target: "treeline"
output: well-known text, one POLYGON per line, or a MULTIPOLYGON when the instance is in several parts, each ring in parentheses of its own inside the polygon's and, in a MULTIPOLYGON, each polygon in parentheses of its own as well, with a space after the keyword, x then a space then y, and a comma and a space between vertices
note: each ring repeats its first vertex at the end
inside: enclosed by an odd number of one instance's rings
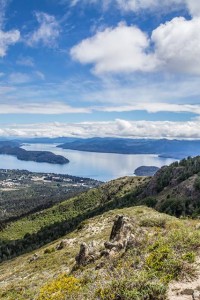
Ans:
POLYGON ((173 162, 170 166, 166 166, 160 169, 156 174, 149 182, 142 192, 137 195, 137 203, 147 205, 156 209, 162 212, 179 217, 182 216, 192 216, 194 217, 200 215, 200 156, 198 156, 193 158, 189 157, 178 162, 173 162), (184 183, 184 181, 193 177, 191 176, 195 176, 190 183, 184 183))
POLYGON ((73 187, 73 186, 68 187, 62 186, 58 184, 46 185, 39 185, 38 185, 11 191, 7 192, 0 192, 0 221, 6 223, 16 220, 22 217, 30 214, 50 207, 57 203, 64 201, 73 197, 80 193, 87 191, 88 187, 81 186, 77 186, 73 187))
MULTIPOLYGON (((26 233, 21 239, 13 240, 0 240, 0 262, 34 250, 61 237, 67 233, 72 231, 83 221, 94 216, 101 214, 109 210, 119 207, 123 207, 133 205, 132 198, 133 197, 121 196, 125 188, 132 196, 131 186, 126 187, 127 182, 119 181, 115 184, 107 184, 97 189, 91 190, 69 201, 65 206, 64 203, 60 204, 54 211, 51 209, 52 216, 60 211, 60 219, 61 221, 53 223, 43 227, 35 233, 26 233), (65 214, 65 219, 63 219, 65 214)), ((37 223, 37 215, 32 215, 28 218, 32 218, 37 223)), ((44 218, 49 217, 49 222, 51 222, 51 217, 49 212, 49 216, 44 216, 44 218)))
POLYGON ((179 162, 177 161, 168 166, 163 167, 157 172, 141 195, 141 197, 155 195, 162 191, 165 187, 171 186, 171 187, 175 186, 183 181, 196 174, 200 173, 200 156, 198 156, 193 158, 189 157, 186 159, 184 159, 179 162))

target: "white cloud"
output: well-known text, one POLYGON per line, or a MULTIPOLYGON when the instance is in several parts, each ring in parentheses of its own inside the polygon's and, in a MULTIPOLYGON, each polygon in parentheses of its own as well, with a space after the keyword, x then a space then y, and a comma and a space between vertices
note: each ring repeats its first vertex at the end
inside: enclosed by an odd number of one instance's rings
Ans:
POLYGON ((196 0, 185 0, 187 6, 191 15, 194 16, 200 16, 200 1, 196 0))
POLYGON ((175 73, 184 73, 200 75, 200 18, 195 18, 188 20, 182 17, 176 17, 170 21, 162 24, 153 31, 150 38, 136 26, 129 26, 123 23, 118 24, 116 28, 106 28, 105 30, 97 32, 95 35, 82 41, 71 49, 71 55, 73 59, 78 61, 83 64, 94 64, 93 70, 97 74, 109 72, 112 73, 135 72, 139 71, 146 72, 165 71, 175 73))
POLYGON ((20 37, 20 32, 17 30, 13 30, 6 32, 2 32, 4 31, 0 30, 0 57, 4 57, 5 56, 8 49, 10 45, 12 45, 19 41, 20 37))
POLYGON ((79 44, 73 47, 70 52, 73 59, 79 61, 84 64, 91 63, 95 64, 94 72, 98 74, 106 72, 120 72, 149 71, 153 70, 157 67, 158 63, 154 55, 146 53, 146 50, 149 46, 150 41, 145 33, 135 26, 128 26, 123 23, 119 23, 116 28, 108 28, 103 31, 98 32, 92 37, 84 40, 79 44))
POLYGON ((35 46, 41 43, 42 44, 48 47, 53 47, 56 45, 56 41, 59 36, 60 32, 60 27, 58 22, 55 17, 46 13, 41 12, 37 12, 35 15, 37 20, 39 24, 39 28, 32 33, 28 35, 27 39, 25 42, 30 46, 35 46))
POLYGON ((12 125, 12 124, 1 125, 0 130, 0 136, 26 136, 31 137, 36 136, 51 137, 64 136, 87 137, 93 137, 97 136, 106 137, 118 137, 141 138, 160 138, 199 139, 200 137, 200 121, 198 120, 191 122, 179 122, 159 121, 155 122, 151 121, 129 121, 117 119, 118 120, 107 122, 88 122, 71 124, 69 123, 49 123, 12 125))
POLYGON ((0 0, 0 57, 4 57, 7 53, 9 46, 13 45, 17 42, 18 42, 20 38, 20 34, 19 30, 12 30, 5 32, 4 29, 5 19, 5 15, 6 9, 10 1, 11 0, 0 0))
MULTIPOLYGON (((184 9, 189 11, 188 12, 192 15, 190 16, 199 16, 200 14, 200 2, 197 0, 161 0, 163 1, 157 0, 101 0, 101 4, 104 9, 109 7, 110 4, 112 4, 119 9, 125 12, 129 12, 138 13, 142 11, 147 10, 151 12, 155 12, 164 13, 172 11, 179 11, 184 9)), ((74 6, 78 4, 100 4, 99 0, 71 0, 71 6, 74 6)), ((64 0, 61 2, 65 3, 69 1, 68 0, 64 0)))
POLYGON ((178 7, 176 6, 182 4, 184 4, 184 1, 182 0, 162 0, 162 2, 158 0, 115 0, 115 1, 121 9, 125 10, 126 11, 130 11, 137 12, 141 10, 147 9, 153 11, 159 9, 167 8, 168 9, 174 9, 178 7), (174 7, 171 5, 173 5, 177 5, 174 7))
POLYGON ((22 103, 17 102, 19 103, 0 103, 0 113, 3 114, 42 114, 49 115, 54 114, 75 113, 91 113, 90 109, 82 107, 72 107, 64 103, 59 102, 39 103, 33 102, 35 103, 26 103, 20 102, 22 103))
POLYGON ((187 20, 182 17, 178 17, 166 23, 161 25, 153 31, 152 36, 152 41, 155 45, 155 53, 158 59, 163 62, 163 68, 170 71, 181 72, 196 74, 200 74, 200 18, 195 18, 191 20, 187 20))
POLYGON ((1 30, 4 25, 5 19, 5 12, 9 2, 11 1, 7 0, 0 0, 0 28, 1 30))
POLYGON ((137 111, 139 110, 146 111, 149 113, 166 112, 173 112, 178 113, 185 112, 194 113, 200 115, 200 105, 180 104, 163 103, 157 102, 159 103, 141 103, 137 104, 120 106, 108 106, 106 107, 96 108, 96 110, 108 112, 118 112, 137 111))

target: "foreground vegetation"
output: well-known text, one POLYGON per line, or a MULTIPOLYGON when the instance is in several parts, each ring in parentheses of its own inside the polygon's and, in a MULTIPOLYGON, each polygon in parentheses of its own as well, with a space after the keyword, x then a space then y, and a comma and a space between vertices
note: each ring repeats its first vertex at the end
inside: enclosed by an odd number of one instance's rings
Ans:
POLYGON ((133 300, 167 299, 167 285, 173 280, 181 280, 194 277, 196 272, 195 262, 200 245, 200 233, 198 221, 186 219, 182 220, 162 214, 143 206, 109 211, 101 215, 85 221, 74 231, 64 237, 67 246, 59 248, 61 240, 57 240, 33 253, 27 254, 1 264, 0 281, 0 299, 5 300, 26 300, 30 299, 41 300, 55 300, 75 299, 80 300, 89 299, 114 300, 118 299, 133 300), (79 251, 79 245, 83 242, 91 244, 101 253, 104 248, 104 243, 109 240, 110 234, 115 216, 120 214, 127 218, 132 226, 131 232, 134 237, 132 244, 125 248, 114 251, 108 256, 101 255, 96 259, 84 265, 76 265, 75 258, 79 251), (33 257, 38 258, 33 261, 33 257))

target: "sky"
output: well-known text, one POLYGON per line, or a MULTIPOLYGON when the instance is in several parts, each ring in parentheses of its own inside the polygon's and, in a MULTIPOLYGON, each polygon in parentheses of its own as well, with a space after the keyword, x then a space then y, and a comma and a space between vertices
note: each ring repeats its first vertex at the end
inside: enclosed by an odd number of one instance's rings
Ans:
POLYGON ((98 136, 103 137, 158 138, 200 139, 200 1, 194 0, 44 0, 0 0, 0 137, 55 137, 59 136, 88 137, 98 136))

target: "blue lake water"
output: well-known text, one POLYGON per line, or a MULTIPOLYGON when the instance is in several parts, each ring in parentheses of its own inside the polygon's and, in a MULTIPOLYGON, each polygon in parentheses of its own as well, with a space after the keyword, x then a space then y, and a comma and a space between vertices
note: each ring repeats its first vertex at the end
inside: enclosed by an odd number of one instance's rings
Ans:
POLYGON ((37 150, 50 151, 56 154, 62 155, 70 160, 70 163, 65 165, 55 165, 47 163, 42 163, 22 161, 19 160, 13 156, 7 155, 0 155, 0 168, 5 169, 17 169, 26 170, 34 172, 39 172, 65 174, 76 176, 93 178, 97 180, 106 181, 128 175, 133 175, 136 168, 143 165, 148 166, 155 166, 159 167, 170 164, 176 160, 169 158, 161 158, 156 155, 132 155, 105 153, 84 152, 57 148, 55 144, 29 144, 22 147, 27 150, 37 150))

